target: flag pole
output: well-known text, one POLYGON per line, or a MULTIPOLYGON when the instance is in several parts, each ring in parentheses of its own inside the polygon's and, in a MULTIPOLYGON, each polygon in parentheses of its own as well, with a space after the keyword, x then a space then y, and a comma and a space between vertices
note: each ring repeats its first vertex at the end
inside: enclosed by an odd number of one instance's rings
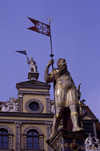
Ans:
MULTIPOLYGON (((26 54, 27 62, 29 58, 28 57, 27 52, 26 54)), ((26 53, 26 48, 25 51, 26 53)), ((29 67, 30 69, 30 66, 29 67)))
MULTIPOLYGON (((54 79, 54 67, 52 63, 53 78, 53 91, 54 97, 54 101, 55 115, 55 121, 56 121, 56 109, 55 96, 55 86, 54 82, 55 84, 54 79)), ((50 24, 51 26, 50 21, 54 21, 50 19, 50 17, 46 20, 49 20, 50 32, 50 42, 51 52, 50 56, 53 61, 53 57, 54 55, 52 51, 52 41, 51 32, 51 28, 50 24)), ((55 122, 56 126, 56 133, 57 131, 57 126, 56 122, 55 122)))

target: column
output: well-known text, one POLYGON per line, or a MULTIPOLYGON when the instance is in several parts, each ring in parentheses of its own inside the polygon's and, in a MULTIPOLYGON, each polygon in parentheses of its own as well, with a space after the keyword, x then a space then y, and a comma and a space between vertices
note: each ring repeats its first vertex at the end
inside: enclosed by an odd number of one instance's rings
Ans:
POLYGON ((16 128, 16 132, 15 145, 15 151, 21 151, 21 138, 20 133, 21 135, 20 131, 21 133, 21 129, 20 125, 21 127, 21 123, 22 122, 18 121, 16 123, 15 121, 16 128))
MULTIPOLYGON (((51 128, 52 122, 46 122, 45 124, 47 127, 47 138, 48 140, 51 134, 51 128)), ((53 150, 48 144, 48 151, 53 151, 53 150)))
POLYGON ((21 112, 23 111, 23 98, 22 94, 18 94, 19 102, 19 104, 18 111, 21 112))
POLYGON ((50 113, 50 96, 46 95, 46 105, 47 113, 50 113))

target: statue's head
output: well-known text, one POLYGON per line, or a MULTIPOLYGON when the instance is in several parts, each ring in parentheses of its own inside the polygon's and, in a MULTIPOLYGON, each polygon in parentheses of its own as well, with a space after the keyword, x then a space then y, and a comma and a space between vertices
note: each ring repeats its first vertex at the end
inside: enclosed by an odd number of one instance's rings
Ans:
POLYGON ((59 68, 66 67, 67 69, 66 60, 62 58, 59 58, 57 62, 58 69, 59 68))
POLYGON ((33 60, 33 57, 31 57, 30 60, 33 60))

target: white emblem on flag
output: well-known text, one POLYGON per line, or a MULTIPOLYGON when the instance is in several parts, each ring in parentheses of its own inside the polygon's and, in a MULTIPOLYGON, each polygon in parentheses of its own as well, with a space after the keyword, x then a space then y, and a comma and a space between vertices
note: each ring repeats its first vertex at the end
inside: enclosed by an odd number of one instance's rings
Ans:
POLYGON ((36 25, 37 30, 41 33, 44 34, 48 34, 49 33, 49 29, 47 25, 43 23, 40 22, 39 21, 36 25))

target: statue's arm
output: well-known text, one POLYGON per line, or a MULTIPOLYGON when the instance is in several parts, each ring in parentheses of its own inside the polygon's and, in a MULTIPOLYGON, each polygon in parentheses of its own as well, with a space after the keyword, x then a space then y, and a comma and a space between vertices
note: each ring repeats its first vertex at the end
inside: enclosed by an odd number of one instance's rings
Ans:
POLYGON ((29 58, 27 56, 27 64, 30 64, 29 58))
POLYGON ((46 83, 54 82, 53 81, 53 74, 49 74, 49 69, 50 65, 54 63, 54 60, 50 60, 48 63, 48 64, 45 70, 44 79, 46 83))

